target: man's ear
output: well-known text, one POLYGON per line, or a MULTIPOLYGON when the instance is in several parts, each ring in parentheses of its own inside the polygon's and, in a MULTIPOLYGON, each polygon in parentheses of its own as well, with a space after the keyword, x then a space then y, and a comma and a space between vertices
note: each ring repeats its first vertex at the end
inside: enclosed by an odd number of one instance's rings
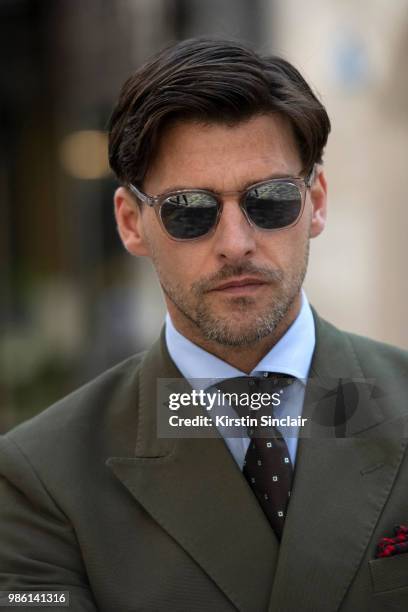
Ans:
POLYGON ((132 196, 125 187, 120 187, 115 191, 114 198, 114 210, 119 234, 123 244, 130 254, 141 256, 148 256, 149 254, 143 228, 142 219, 142 212, 140 207, 132 196))
POLYGON ((310 197, 312 205, 312 215, 310 229, 310 238, 317 237, 323 230, 325 228, 327 215, 327 181, 322 166, 318 165, 316 168, 316 173, 311 187, 310 188, 310 197))

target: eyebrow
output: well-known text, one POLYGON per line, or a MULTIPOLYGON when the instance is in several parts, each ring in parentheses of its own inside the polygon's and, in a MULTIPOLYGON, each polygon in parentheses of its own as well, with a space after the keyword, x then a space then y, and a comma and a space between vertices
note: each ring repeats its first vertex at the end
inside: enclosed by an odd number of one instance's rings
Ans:
POLYGON ((208 186, 182 186, 178 185, 169 187, 169 188, 157 195, 163 195, 177 191, 181 191, 190 190, 194 191, 197 190, 209 191, 216 194, 229 193, 238 193, 244 191, 253 185, 264 182, 269 180, 278 179, 299 178, 303 178, 298 175, 277 173, 255 180, 248 181, 241 189, 224 191, 220 192, 208 186))

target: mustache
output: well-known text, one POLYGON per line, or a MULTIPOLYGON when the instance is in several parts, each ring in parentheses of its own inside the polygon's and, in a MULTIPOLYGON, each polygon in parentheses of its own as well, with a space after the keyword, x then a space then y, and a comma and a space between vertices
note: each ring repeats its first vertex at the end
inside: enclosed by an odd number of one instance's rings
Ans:
POLYGON ((258 266, 250 262, 246 262, 246 263, 234 265, 228 263, 215 274, 205 278, 203 278, 192 284, 192 289, 197 293, 202 294, 211 291, 222 282, 241 276, 253 276, 262 281, 268 283, 280 282, 283 278, 283 272, 278 269, 272 269, 268 267, 258 266))

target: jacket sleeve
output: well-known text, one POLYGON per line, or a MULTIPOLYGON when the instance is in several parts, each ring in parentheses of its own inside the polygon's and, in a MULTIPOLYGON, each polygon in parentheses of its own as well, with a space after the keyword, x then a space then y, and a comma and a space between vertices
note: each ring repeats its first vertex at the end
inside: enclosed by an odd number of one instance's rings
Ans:
MULTIPOLYGON (((68 591, 70 595, 70 607, 53 607, 54 610, 75 610, 75 612, 96 612, 96 606, 90 588, 73 527, 49 494, 28 460, 20 449, 9 436, 0 437, 0 591, 68 591)), ((38 606, 34 609, 47 611, 52 608, 38 606)), ((1 606, 1 610, 15 609, 1 606)))

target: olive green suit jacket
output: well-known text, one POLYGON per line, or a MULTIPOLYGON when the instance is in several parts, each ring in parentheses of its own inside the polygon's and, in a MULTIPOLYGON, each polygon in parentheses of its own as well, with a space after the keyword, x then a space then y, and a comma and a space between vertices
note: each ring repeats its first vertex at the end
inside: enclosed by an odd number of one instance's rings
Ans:
POLYGON ((392 535, 395 524, 408 524, 408 478, 407 441, 408 355, 401 350, 340 331, 316 316, 317 342, 302 415, 309 420, 299 442, 293 488, 282 540, 280 545, 255 498, 222 439, 159 439, 156 432, 156 379, 181 376, 168 355, 163 336, 146 354, 128 359, 0 439, 0 590, 69 590, 71 595, 71 610, 111 612, 336 612, 408 611, 408 553, 376 560, 376 545, 381 537, 392 535))

